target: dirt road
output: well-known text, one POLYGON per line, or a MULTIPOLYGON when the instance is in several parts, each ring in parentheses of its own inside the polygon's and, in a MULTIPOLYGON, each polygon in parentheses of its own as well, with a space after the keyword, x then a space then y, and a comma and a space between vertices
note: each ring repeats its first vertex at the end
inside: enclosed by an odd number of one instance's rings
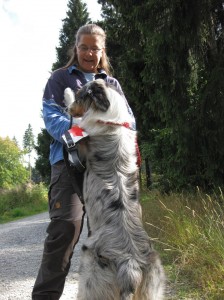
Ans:
MULTIPOLYGON (((26 218, 21 220, 0 225, 0 300, 30 300, 32 290, 42 256, 43 246, 46 235, 46 229, 49 222, 48 213, 43 213, 41 214, 26 218)), ((72 265, 66 281, 64 292, 60 300, 75 300, 77 291, 78 265, 80 253, 80 249, 83 241, 87 235, 87 230, 85 225, 79 242, 75 250, 72 260, 72 265)))

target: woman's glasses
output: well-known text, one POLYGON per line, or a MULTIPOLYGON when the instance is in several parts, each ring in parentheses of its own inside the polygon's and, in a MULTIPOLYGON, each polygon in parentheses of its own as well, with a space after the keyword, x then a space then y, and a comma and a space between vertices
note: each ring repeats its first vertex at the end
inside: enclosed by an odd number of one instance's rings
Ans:
POLYGON ((79 51, 85 53, 89 51, 95 54, 99 53, 102 49, 101 47, 101 49, 97 48, 94 48, 93 46, 93 48, 82 45, 81 45, 79 46, 78 47, 79 51))

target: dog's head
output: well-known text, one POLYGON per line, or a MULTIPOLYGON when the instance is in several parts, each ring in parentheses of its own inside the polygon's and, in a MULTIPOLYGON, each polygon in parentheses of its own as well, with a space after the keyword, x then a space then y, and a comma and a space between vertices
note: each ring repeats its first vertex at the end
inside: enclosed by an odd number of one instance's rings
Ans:
POLYGON ((106 112, 110 106, 110 103, 108 99, 107 90, 107 85, 103 79, 97 79, 97 80, 89 82, 82 87, 76 94, 75 97, 75 101, 70 105, 69 109, 69 113, 73 116, 82 116, 90 108, 96 111, 106 112))
POLYGON ((75 100, 69 107, 69 113, 74 117, 82 117, 80 125, 89 135, 93 135, 108 134, 108 132, 113 133, 120 127, 132 128, 133 118, 129 112, 127 102, 125 98, 115 87, 108 84, 102 79, 97 79, 97 80, 89 82, 82 87, 75 95, 75 100))

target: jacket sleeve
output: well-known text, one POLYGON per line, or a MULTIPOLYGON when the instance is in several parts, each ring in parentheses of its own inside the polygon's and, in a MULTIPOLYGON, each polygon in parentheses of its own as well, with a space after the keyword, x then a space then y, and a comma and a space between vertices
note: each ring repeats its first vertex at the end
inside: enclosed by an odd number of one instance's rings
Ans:
POLYGON ((62 136, 66 130, 70 129, 70 117, 66 113, 64 107, 63 109, 64 88, 61 82, 57 78, 53 73, 46 85, 43 97, 43 117, 46 129, 53 139, 57 140, 63 144, 62 136))

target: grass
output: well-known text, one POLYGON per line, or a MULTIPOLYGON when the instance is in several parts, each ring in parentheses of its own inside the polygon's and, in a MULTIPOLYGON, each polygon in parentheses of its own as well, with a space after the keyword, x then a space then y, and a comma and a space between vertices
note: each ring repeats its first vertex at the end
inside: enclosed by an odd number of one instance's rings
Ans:
POLYGON ((20 186, 16 188, 8 190, 0 190, 0 224, 14 220, 24 217, 36 214, 47 210, 48 206, 47 193, 47 188, 42 184, 35 185, 31 184, 20 186))
POLYGON ((150 191, 144 190, 142 194, 143 218, 145 227, 149 235, 154 241, 155 246, 160 253, 165 267, 168 278, 169 286, 171 290, 171 295, 169 299, 199 299, 220 300, 224 299, 224 212, 223 208, 224 200, 221 189, 218 194, 209 195, 201 193, 199 189, 193 194, 162 194, 157 191, 150 191))

